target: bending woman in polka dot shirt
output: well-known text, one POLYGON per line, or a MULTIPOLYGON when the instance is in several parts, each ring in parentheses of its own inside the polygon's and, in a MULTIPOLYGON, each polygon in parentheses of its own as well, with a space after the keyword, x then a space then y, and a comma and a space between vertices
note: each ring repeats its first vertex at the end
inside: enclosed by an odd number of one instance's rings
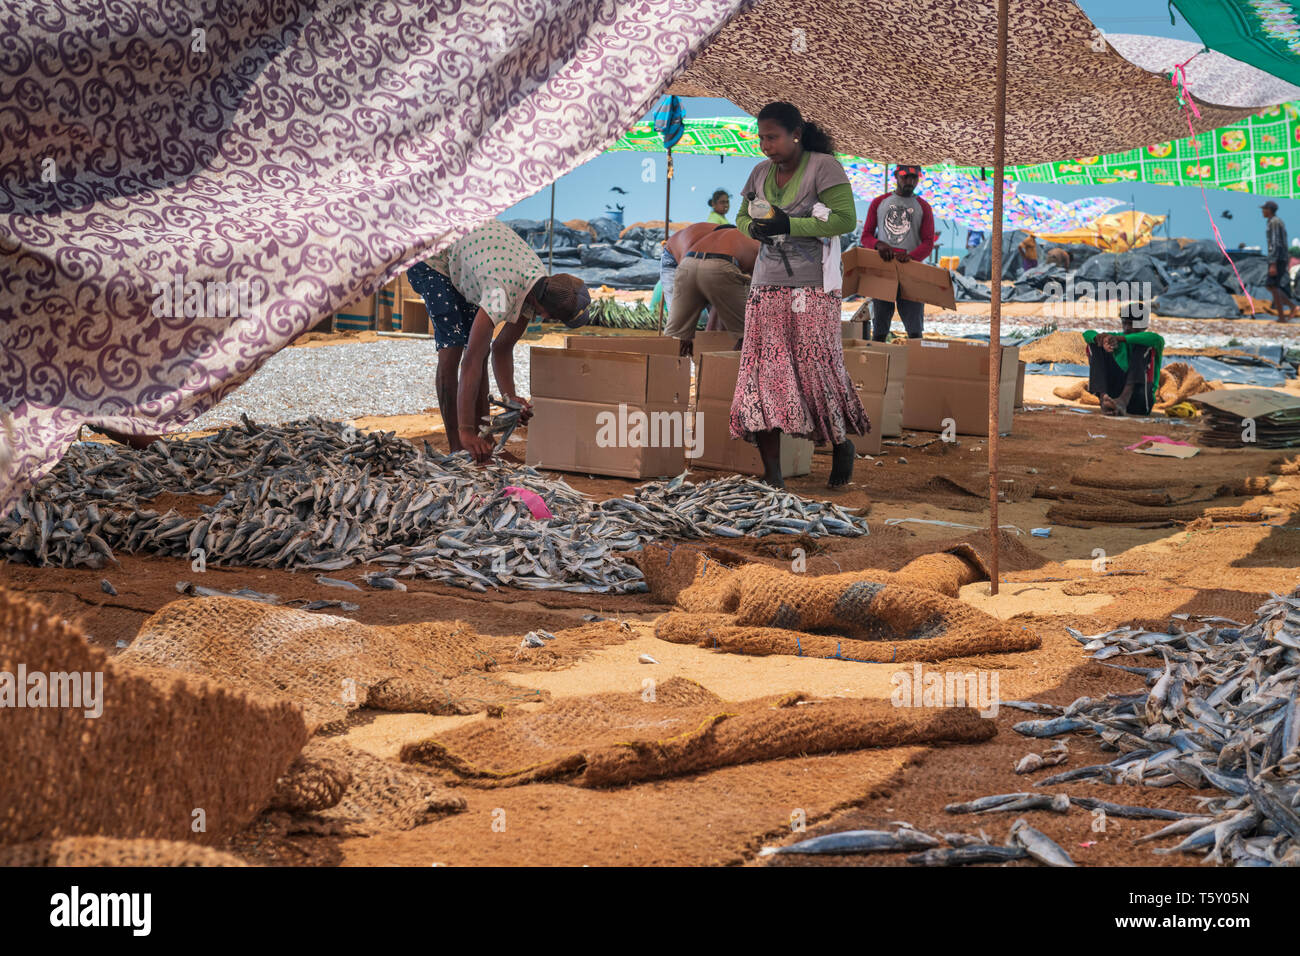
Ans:
POLYGON ((590 297, 584 283, 573 274, 548 275, 540 257, 507 225, 490 219, 447 248, 411 268, 407 274, 413 288, 425 300, 438 351, 437 393, 451 452, 467 450, 480 462, 490 459, 493 445, 478 435, 477 423, 488 413, 487 363, 490 354, 496 381, 504 399, 523 405, 522 422, 532 417, 532 405, 517 395, 514 380, 513 348, 533 315, 574 328, 586 325, 590 297), (496 325, 505 325, 493 339, 496 325))

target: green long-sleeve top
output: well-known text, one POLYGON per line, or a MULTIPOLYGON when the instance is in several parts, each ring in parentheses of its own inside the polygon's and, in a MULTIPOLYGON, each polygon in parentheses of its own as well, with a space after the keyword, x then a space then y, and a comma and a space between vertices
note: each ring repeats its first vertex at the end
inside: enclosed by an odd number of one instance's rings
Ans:
POLYGON ((831 239, 853 231, 857 221, 851 186, 839 162, 830 154, 804 152, 794 174, 784 187, 776 186, 776 165, 770 161, 757 164, 742 191, 742 201, 737 217, 737 227, 746 235, 750 235, 749 193, 758 193, 790 215, 790 233, 782 244, 792 270, 788 273, 777 249, 765 244, 760 252, 753 277, 753 285, 767 285, 820 288, 823 284, 822 255, 822 239, 831 239), (819 201, 830 210, 827 221, 811 216, 812 208, 819 201))

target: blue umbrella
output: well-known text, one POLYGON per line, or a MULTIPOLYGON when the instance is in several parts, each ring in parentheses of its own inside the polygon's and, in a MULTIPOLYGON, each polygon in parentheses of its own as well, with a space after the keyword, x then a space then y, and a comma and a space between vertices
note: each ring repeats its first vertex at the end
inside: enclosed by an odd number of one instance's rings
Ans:
MULTIPOLYGON (((680 98, 676 96, 668 96, 661 101, 654 113, 654 129, 663 136, 667 154, 667 173, 664 240, 666 244, 669 238, 670 220, 671 180, 673 176, 672 148, 680 141, 685 131, 685 117, 680 98)), ((663 326, 663 303, 661 299, 659 306, 659 325, 661 333, 663 326)))

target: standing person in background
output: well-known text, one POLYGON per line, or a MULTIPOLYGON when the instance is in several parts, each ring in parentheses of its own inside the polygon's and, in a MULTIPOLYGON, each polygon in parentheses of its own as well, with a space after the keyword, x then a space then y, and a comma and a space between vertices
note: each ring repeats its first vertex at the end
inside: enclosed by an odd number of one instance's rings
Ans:
POLYGON ((708 306, 722 328, 739 338, 743 338, 746 303, 760 243, 743 234, 734 225, 719 225, 694 243, 678 270, 673 308, 663 335, 679 339, 679 355, 692 355, 699 314, 708 306))
POLYGON ((1038 251, 1033 234, 1029 235, 1019 244, 1018 249, 1021 259, 1021 265, 1022 271, 1036 268, 1038 264, 1038 251))
POLYGON ((730 195, 723 189, 719 189, 714 192, 709 201, 710 213, 705 222, 717 224, 728 224, 727 214, 729 210, 730 195))
POLYGON ((1279 322, 1284 322, 1298 314, 1296 303, 1292 301, 1283 283, 1289 284, 1289 264, 1290 254, 1286 226, 1276 214, 1278 208, 1277 203, 1270 200, 1261 205, 1264 217, 1267 221, 1267 240, 1268 274, 1265 284, 1272 294, 1274 308, 1277 313, 1279 322), (1289 314, 1284 313, 1283 299, 1292 308, 1289 314))
POLYGON ((693 242, 716 227, 708 223, 693 223, 670 235, 661 252, 661 272, 660 285, 662 289, 664 315, 668 316, 671 312, 672 302, 675 285, 676 271, 693 242))
MULTIPOLYGON (((897 165, 895 171, 896 190, 878 197, 869 206, 860 245, 875 249, 883 259, 904 262, 912 260, 925 261, 935 243, 933 210, 927 202, 914 194, 922 169, 915 165, 897 165)), ((925 304, 899 298, 896 306, 908 338, 922 338, 925 304)), ((877 299, 872 302, 872 339, 880 342, 886 341, 895 311, 895 303, 877 299)))
POLYGON ((756 442, 765 468, 764 480, 773 487, 784 487, 780 466, 781 433, 833 444, 831 488, 850 482, 856 453, 848 434, 865 434, 870 424, 845 367, 842 348, 840 247, 838 237, 856 227, 853 192, 828 135, 787 102, 773 102, 758 112, 759 145, 767 159, 755 166, 744 187, 737 225, 740 231, 761 242, 745 313, 742 356, 730 416, 730 435, 756 442))

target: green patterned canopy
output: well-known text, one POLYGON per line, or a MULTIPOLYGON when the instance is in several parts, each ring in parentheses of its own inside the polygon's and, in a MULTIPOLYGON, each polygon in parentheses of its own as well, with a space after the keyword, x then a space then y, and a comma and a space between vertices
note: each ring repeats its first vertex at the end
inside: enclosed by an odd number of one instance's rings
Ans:
POLYGON ((1209 48, 1258 68, 1295 85, 1300 85, 1300 5, 1290 0, 1172 0, 1173 4, 1209 48))
MULTIPOLYGON (((1288 103, 1266 109, 1244 121, 1197 135, 1198 154, 1191 137, 1118 153, 1036 164, 1005 167, 1007 178, 1020 182, 1077 185, 1104 185, 1137 182, 1179 186, 1199 186, 1285 198, 1300 197, 1300 103, 1288 103)), ((673 153, 721 154, 760 157, 755 119, 746 117, 687 120, 685 134, 673 153)), ((606 151, 663 151, 662 142, 651 123, 639 123, 606 151)), ((951 171, 979 176, 979 167, 958 167, 951 171)), ((858 157, 840 155, 842 162, 867 162, 858 157)), ((930 170, 943 171, 949 167, 931 166, 930 170)))

